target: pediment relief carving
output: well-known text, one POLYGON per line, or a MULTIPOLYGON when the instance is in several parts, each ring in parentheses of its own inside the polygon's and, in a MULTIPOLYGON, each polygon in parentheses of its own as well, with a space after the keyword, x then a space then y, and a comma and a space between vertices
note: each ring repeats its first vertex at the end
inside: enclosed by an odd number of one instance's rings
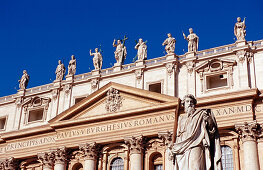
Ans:
POLYGON ((29 98, 24 100, 23 106, 24 110, 25 111, 26 111, 30 108, 33 108, 44 107, 44 110, 47 110, 48 108, 48 106, 51 100, 50 98, 41 98, 36 96, 36 97, 29 98))
POLYGON ((118 90, 113 88, 110 88, 107 93, 106 102, 105 102, 106 104, 105 109, 109 112, 115 112, 119 110, 122 105, 123 98, 120 94, 118 90))
POLYGON ((211 59, 213 60, 209 60, 202 63, 195 68, 195 69, 198 73, 203 72, 214 72, 222 70, 226 70, 233 67, 235 64, 236 66, 236 62, 235 60, 225 59, 211 59))

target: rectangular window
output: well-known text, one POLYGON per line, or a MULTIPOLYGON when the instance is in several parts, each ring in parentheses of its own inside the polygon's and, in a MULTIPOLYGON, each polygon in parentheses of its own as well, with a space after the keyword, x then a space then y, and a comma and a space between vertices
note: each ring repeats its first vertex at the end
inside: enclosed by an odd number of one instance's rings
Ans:
POLYGON ((206 85, 207 89, 212 89, 222 87, 226 87, 228 85, 227 80, 227 73, 222 73, 224 74, 220 74, 208 76, 206 78, 206 85))
POLYGON ((149 84, 149 91, 156 92, 157 93, 161 93, 161 89, 162 85, 160 81, 159 83, 149 84))
POLYGON ((44 119, 43 118, 43 116, 44 108, 40 108, 42 109, 32 110, 30 110, 29 113, 28 122, 32 122, 40 120, 44 119))
POLYGON ((4 130, 6 125, 6 117, 2 117, 4 118, 0 118, 0 130, 4 130))

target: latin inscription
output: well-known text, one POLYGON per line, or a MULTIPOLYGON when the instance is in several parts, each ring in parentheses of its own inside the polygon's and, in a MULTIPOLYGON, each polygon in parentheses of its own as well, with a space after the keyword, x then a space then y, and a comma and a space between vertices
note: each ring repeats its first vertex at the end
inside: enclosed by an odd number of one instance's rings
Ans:
POLYGON ((218 116, 230 115, 242 113, 247 112, 252 112, 252 108, 251 105, 243 105, 239 106, 235 106, 229 107, 224 108, 212 109, 213 114, 217 117, 218 116))

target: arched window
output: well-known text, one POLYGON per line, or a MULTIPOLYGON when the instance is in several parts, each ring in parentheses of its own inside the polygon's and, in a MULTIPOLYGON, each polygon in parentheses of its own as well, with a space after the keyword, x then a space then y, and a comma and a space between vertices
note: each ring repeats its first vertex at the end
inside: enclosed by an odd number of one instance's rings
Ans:
POLYGON ((113 159, 110 165, 110 170, 124 170, 124 162, 122 158, 118 157, 114 159, 113 159))
POLYGON ((151 162, 151 170, 163 170, 163 159, 161 154, 159 153, 157 153, 152 157, 151 162))
POLYGON ((233 160, 233 156, 232 149, 228 146, 221 146, 222 156, 222 166, 223 170, 234 170, 233 160))
POLYGON ((83 167, 81 163, 78 163, 74 165, 72 169, 73 170, 83 170, 83 167))

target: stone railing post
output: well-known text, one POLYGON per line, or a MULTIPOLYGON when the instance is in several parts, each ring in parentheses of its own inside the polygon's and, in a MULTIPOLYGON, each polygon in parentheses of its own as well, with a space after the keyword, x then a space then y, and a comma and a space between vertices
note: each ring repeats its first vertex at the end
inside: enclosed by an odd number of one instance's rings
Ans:
POLYGON ((85 157, 84 160, 84 170, 96 170, 97 161, 98 153, 98 145, 94 142, 92 143, 88 143, 80 145, 79 144, 79 149, 84 152, 85 157))
POLYGON ((142 170, 143 168, 143 156, 144 142, 144 138, 141 134, 141 136, 135 137, 133 136, 129 138, 125 139, 125 143, 129 146, 130 150, 130 170, 142 170))
POLYGON ((258 123, 256 122, 249 123, 245 122, 244 124, 240 125, 235 125, 235 127, 237 131, 238 132, 243 144, 244 156, 244 169, 247 170, 259 170, 258 150, 257 147, 257 139, 258 135, 260 132, 260 127, 258 123))

